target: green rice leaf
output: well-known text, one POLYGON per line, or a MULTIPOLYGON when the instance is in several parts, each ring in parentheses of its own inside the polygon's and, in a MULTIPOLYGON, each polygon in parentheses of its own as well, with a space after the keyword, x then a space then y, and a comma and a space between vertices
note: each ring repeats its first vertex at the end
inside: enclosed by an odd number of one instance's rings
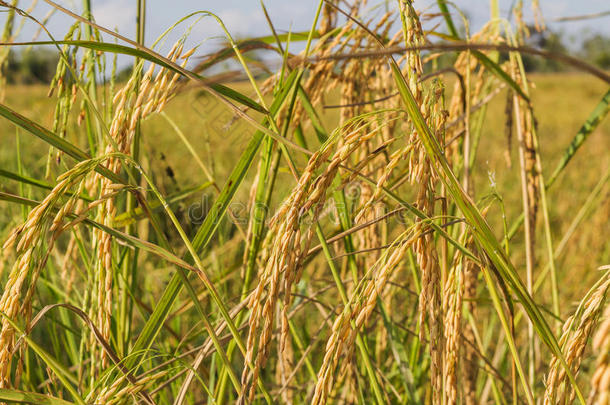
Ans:
MULTIPOLYGON (((41 139, 50 145, 62 151, 68 155, 79 161, 90 159, 89 155, 73 144, 55 134, 42 126, 18 113, 0 103, 0 115, 27 131, 41 139)), ((124 180, 103 166, 97 166, 95 170, 102 175, 116 183, 125 184, 124 180)))
MULTIPOLYGON (((108 52, 132 56, 146 60, 168 69, 185 77, 184 72, 172 64, 152 55, 148 52, 129 46, 98 41, 72 40, 64 40, 62 41, 38 41, 14 43, 10 45, 24 45, 28 46, 51 45, 68 45, 81 47, 103 52, 108 52)), ((220 84, 210 84, 209 86, 216 91, 224 96, 259 112, 264 113, 267 111, 261 105, 248 97, 225 86, 220 84)), ((205 82, 205 78, 193 72, 187 72, 205 82)))
POLYGON ((0 388, 0 400, 10 403, 17 403, 39 405, 72 405, 74 402, 69 402, 59 398, 48 395, 41 394, 33 392, 28 392, 10 389, 0 388))

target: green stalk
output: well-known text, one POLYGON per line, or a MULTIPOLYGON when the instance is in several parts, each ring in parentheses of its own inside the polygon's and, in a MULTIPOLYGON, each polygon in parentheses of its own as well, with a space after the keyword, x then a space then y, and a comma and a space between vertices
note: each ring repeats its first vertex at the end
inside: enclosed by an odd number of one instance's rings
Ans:
MULTIPOLYGON (((533 202, 529 199, 525 158, 524 129, 522 127, 520 117, 520 102, 516 94, 513 98, 514 108, 514 113, 517 123, 517 128, 519 148, 520 175, 522 200, 522 210, 524 217, 530 212, 533 202)), ((535 264, 534 239, 535 222, 528 219, 525 223, 525 245, 526 267, 526 285, 528 293, 531 295, 533 291, 533 273, 535 264)), ((528 341, 527 350, 529 383, 533 386, 535 382, 535 361, 536 355, 533 320, 528 325, 528 341)))
POLYGON ((0 391, 0 400, 8 401, 10 403, 22 403, 44 405, 73 405, 74 403, 55 397, 34 392, 26 392, 13 389, 6 389, 2 388, 0 391))
MULTIPOLYGON (((540 152, 539 141, 536 127, 534 124, 531 129, 535 154, 535 169, 538 173, 540 184, 540 197, 543 215, 547 255, 551 273, 550 281, 551 287, 553 312, 556 317, 560 316, 559 299, 557 276, 557 272, 555 264, 553 244, 552 237, 548 204, 546 194, 546 187, 542 167, 540 152)), ((529 96, 529 91, 523 63, 521 56, 518 52, 515 56, 519 69, 525 93, 529 96)), ((533 294, 533 286, 530 280, 531 293, 533 294)), ((561 330, 561 325, 558 323, 558 334, 561 330)), ((535 365, 531 366, 534 370, 535 365)))
MULTIPOLYGON (((135 292, 137 285, 138 262, 139 250, 134 248, 133 252, 128 250, 121 269, 122 275, 121 291, 119 301, 119 318, 117 322, 117 337, 118 341, 117 345, 121 354, 127 353, 128 345, 131 335, 131 321, 133 313, 133 306, 127 291, 135 292)), ((136 40, 138 44, 144 45, 146 17, 145 18, 146 0, 138 0, 137 5, 136 28, 136 40)), ((134 161, 140 163, 141 124, 139 118, 136 125, 132 148, 134 161)), ((142 75, 142 70, 138 68, 141 59, 136 58, 134 62, 134 70, 136 70, 136 83, 135 88, 139 89, 139 85, 142 75)), ((135 200, 132 194, 127 194, 125 212, 132 212, 135 208, 135 200)), ((126 226, 126 233, 131 234, 135 233, 135 224, 126 226)), ((138 172, 134 174, 136 185, 140 183, 140 176, 138 172)), ((137 98, 138 92, 135 93, 137 98)))
MULTIPOLYGON (((96 109, 95 103, 97 102, 97 85, 96 81, 95 54, 92 50, 88 50, 85 54, 87 74, 87 81, 85 84, 89 98, 85 102, 85 108, 86 112, 85 116, 86 130, 90 143, 89 147, 92 155, 96 155, 97 149, 99 145, 96 143, 98 139, 97 137, 92 114, 91 109, 96 109)), ((91 0, 83 0, 83 9, 84 17, 91 22, 93 18, 91 10, 91 0)), ((93 29, 91 25, 85 25, 85 36, 87 41, 94 41, 93 29)))

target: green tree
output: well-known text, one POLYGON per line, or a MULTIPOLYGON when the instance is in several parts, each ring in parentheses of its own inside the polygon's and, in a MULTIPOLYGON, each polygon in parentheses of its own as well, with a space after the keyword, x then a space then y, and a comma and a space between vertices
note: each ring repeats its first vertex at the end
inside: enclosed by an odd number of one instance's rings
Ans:
POLYGON ((610 37, 599 34, 596 34, 584 40, 582 44, 582 57, 589 62, 594 64, 603 69, 610 69, 610 37))
POLYGON ((34 48, 20 52, 9 52, 6 63, 3 67, 3 73, 9 83, 31 84, 40 83, 49 83, 55 74, 56 69, 59 58, 57 52, 43 48, 34 48))
POLYGON ((58 52, 43 48, 35 48, 33 49, 22 53, 19 65, 19 78, 22 83, 30 84, 35 83, 49 83, 55 74, 56 67, 59 60, 58 52))

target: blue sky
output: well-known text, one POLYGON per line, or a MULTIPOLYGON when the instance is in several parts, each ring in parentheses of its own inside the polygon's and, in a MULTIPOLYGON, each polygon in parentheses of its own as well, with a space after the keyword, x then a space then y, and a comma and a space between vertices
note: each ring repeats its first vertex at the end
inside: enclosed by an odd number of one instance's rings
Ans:
MULTIPOLYGON (((182 17, 194 11, 205 10, 218 14, 235 38, 254 35, 267 35, 269 31, 258 0, 147 0, 147 30, 146 41, 149 45, 166 29, 182 17)), ((610 16, 593 20, 565 23, 553 23, 552 20, 558 17, 596 13, 610 10, 610 2, 606 0, 540 0, 543 15, 551 28, 564 30, 568 35, 578 33, 585 29, 610 35, 610 16)), ((309 29, 313 18, 317 1, 275 0, 265 0, 265 4, 276 27, 281 31, 297 31, 309 29)), ((109 28, 115 28, 124 35, 134 39, 135 32, 136 0, 92 0, 94 15, 98 23, 109 28)), ((215 21, 210 18, 204 18, 192 27, 189 46, 200 42, 204 51, 214 49, 220 41, 221 31, 215 21)), ((472 30, 476 30, 489 17, 489 0, 454 0, 470 17, 472 30)), ((57 12, 50 18, 47 26, 57 38, 62 38, 71 22, 69 18, 57 12)), ((19 40, 31 40, 36 28, 33 23, 27 22, 20 36, 19 40)), ((415 6, 419 9, 435 11, 435 0, 415 0, 415 6)), ((33 13, 38 18, 43 18, 50 8, 44 1, 40 0, 33 13)), ((81 0, 55 0, 72 10, 80 11, 81 0)), ((188 28, 186 24, 178 28, 167 40, 168 46, 188 28)), ((502 14, 506 16, 510 7, 514 0, 499 0, 502 14)), ((526 0, 526 19, 532 21, 530 1, 526 0)), ((18 4, 23 8, 28 8, 31 0, 21 0, 18 4)), ((381 0, 368 0, 369 5, 384 4, 381 0)), ((393 7, 397 2, 390 0, 386 3, 393 7)), ((4 16, 0 14, 0 22, 3 26, 4 16)))

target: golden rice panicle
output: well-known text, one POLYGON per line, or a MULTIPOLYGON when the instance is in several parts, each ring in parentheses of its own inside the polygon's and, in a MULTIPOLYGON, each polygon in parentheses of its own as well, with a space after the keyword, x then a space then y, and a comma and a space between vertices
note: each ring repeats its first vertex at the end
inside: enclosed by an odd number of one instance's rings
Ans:
MULTIPOLYGON (((29 247, 20 256, 10 272, 0 303, 0 310, 8 317, 14 319, 20 307, 19 302, 20 293, 33 262, 34 247, 29 247)), ((11 362, 13 358, 14 335, 15 331, 6 319, 3 318, 1 323, 0 340, 0 388, 9 388, 11 385, 10 378, 11 362)))
MULTIPOLYGON (((476 385, 479 367, 478 363, 478 359, 474 346, 475 342, 475 332, 470 322, 464 322, 461 334, 461 338, 463 342, 462 349, 462 384, 464 396, 464 403, 467 405, 473 405, 477 404, 476 391, 476 385)), ((472 260, 464 259, 464 270, 463 274, 464 282, 464 296, 466 310, 470 313, 473 319, 476 319, 476 302, 479 267, 472 260)), ((467 245, 471 251, 474 251, 475 246, 472 242, 467 245)))
POLYGON ((458 365, 462 327, 462 308, 464 292, 464 282, 463 265, 468 260, 464 258, 462 265, 453 266, 446 282, 443 301, 445 308, 444 314, 445 334, 445 348, 444 371, 446 404, 457 404, 458 382, 458 365))
POLYGON ((322 18, 319 25, 318 32, 321 36, 328 32, 335 26, 337 18, 337 13, 336 8, 329 4, 324 4, 322 11, 322 18))
POLYGON ((246 354, 242 376, 242 383, 246 388, 240 401, 253 398, 258 377, 267 359, 274 326, 276 307, 280 291, 284 292, 284 309, 281 314, 281 322, 280 349, 286 342, 288 329, 287 320, 287 308, 291 302, 291 287, 300 280, 302 262, 311 242, 314 232, 314 226, 310 226, 302 238, 300 226, 305 214, 311 211, 310 223, 316 223, 326 197, 326 193, 341 165, 358 148, 377 134, 380 130, 369 130, 370 126, 366 119, 355 120, 355 125, 346 125, 344 135, 335 137, 311 157, 296 186, 271 220, 271 230, 275 239, 267 264, 256 288, 249 301, 251 312, 246 354), (316 177, 315 173, 328 159, 329 163, 325 166, 321 174, 316 177), (254 370, 250 371, 249 366, 254 360, 254 370), (267 288, 267 297, 263 301, 263 295, 267 288), (259 327, 263 323, 258 340, 259 327), (334 153, 333 148, 340 144, 334 153), (256 345, 258 350, 254 359, 256 345))
POLYGON ((458 78, 453 85, 453 89, 449 100, 448 113, 455 121, 447 129, 446 137, 449 141, 445 148, 446 153, 450 162, 459 159, 460 147, 459 142, 451 142, 450 140, 459 139, 465 132, 467 100, 466 84, 464 79, 469 72, 473 72, 478 66, 482 74, 485 69, 477 63, 477 59, 469 56, 469 52, 464 52, 459 54, 453 66, 458 78))
POLYGON ((546 29, 546 25, 542 13, 540 5, 539 0, 532 0, 532 8, 534 19, 535 27, 538 32, 544 31, 546 29))
MULTIPOLYGON (((57 215, 53 215, 53 209, 67 191, 79 182, 98 165, 99 160, 89 160, 78 163, 75 167, 58 177, 56 185, 43 200, 40 204, 30 211, 24 224, 15 229, 4 244, 7 247, 16 244, 16 249, 18 256, 5 284, 0 301, 0 309, 6 317, 14 320, 20 314, 28 316, 31 312, 31 299, 33 295, 38 275, 44 264, 38 263, 38 256, 42 254, 42 239, 47 230, 55 224, 61 222, 63 218, 57 215), (32 281, 28 287, 26 296, 22 298, 22 292, 28 279, 32 281)), ((14 338, 15 330, 4 316, 1 322, 0 339, 0 388, 11 387, 10 377, 11 363, 13 358, 14 338)), ((60 208, 59 213, 64 216, 69 212, 60 208)), ((70 206, 74 203, 74 199, 69 199, 68 203, 70 206)), ((50 242, 49 250, 51 249, 54 238, 50 242)))
MULTIPOLYGON (((441 402, 443 363, 444 334, 443 329, 443 310, 441 300, 441 271, 433 234, 425 233, 415 244, 416 259, 421 271, 422 289, 420 295, 419 307, 420 317, 420 336, 423 336, 426 319, 428 324, 430 339, 429 349, 431 358, 430 377, 433 390, 433 403, 437 404, 441 402)), ((426 215, 433 218, 435 211, 435 186, 437 182, 434 176, 430 162, 423 152, 423 146, 419 144, 420 157, 417 164, 416 171, 420 173, 416 204, 426 215)), ((437 136, 443 136, 444 120, 444 114, 439 107, 439 101, 442 88, 431 94, 425 103, 432 112, 429 121, 437 136)), ((421 220, 417 220, 417 226, 423 233, 430 226, 421 220)))
MULTIPOLYGON (((416 260, 421 272, 421 280, 422 286, 419 302, 420 326, 420 340, 424 338, 426 320, 429 328, 430 378, 432 389, 432 404, 440 404, 442 400, 443 348, 443 321, 440 285, 441 281, 438 257, 433 236, 424 231, 430 227, 419 219, 417 225, 422 235, 415 243, 416 260)), ((423 70, 421 58, 418 50, 406 54, 407 80, 411 91, 424 117, 435 131, 437 135, 444 133, 444 119, 440 116, 439 104, 441 100, 442 88, 438 92, 434 90, 425 96, 420 81, 423 70)), ((417 133, 413 133, 412 140, 415 146, 414 153, 410 154, 409 175, 412 184, 418 184, 416 203, 417 207, 428 216, 434 216, 435 194, 436 180, 424 148, 417 133)), ((406 47, 422 45, 425 41, 420 21, 411 1, 400 1, 403 37, 406 47)))
MULTIPOLYGON (((322 364, 318 372, 318 378, 315 388, 312 404, 318 405, 325 404, 332 390, 334 379, 334 374, 338 363, 345 351, 353 350, 353 344, 357 333, 365 326, 377 303, 377 299, 381 296, 390 277, 397 269, 408 251, 419 238, 417 233, 405 239, 401 238, 397 239, 379 261, 374 265, 361 290, 355 291, 350 303, 344 309, 334 322, 331 335, 328 339, 322 364)), ((343 358, 351 359, 351 356, 344 356, 343 358)))
POLYGON ((50 221, 49 230, 52 234, 47 247, 47 253, 42 256, 42 258, 31 273, 27 290, 19 311, 25 318, 26 325, 29 325, 32 313, 32 300, 35 292, 38 279, 41 271, 47 260, 56 240, 65 229, 62 225, 67 217, 73 213, 75 205, 80 202, 79 199, 84 187, 84 181, 80 181, 76 192, 60 207, 57 213, 50 221))
MULTIPOLYGON (((566 363, 574 376, 578 373, 586 345, 593 330, 596 326, 605 303, 608 289, 610 285, 610 277, 606 274, 595 289, 586 295, 579 305, 575 314, 566 320, 563 327, 563 333, 559 341, 566 363)), ((545 382, 544 405, 551 405, 567 401, 571 403, 574 399, 575 393, 572 385, 568 383, 568 378, 563 365, 555 355, 550 362, 549 369, 545 382)), ((596 382, 595 377, 593 381, 594 387, 596 382)))
MULTIPOLYGON (((361 263, 363 269, 367 269, 372 267, 379 257, 379 252, 371 249, 381 245, 381 239, 380 230, 378 225, 374 225, 365 228, 357 234, 358 249, 363 250, 370 250, 371 253, 358 258, 361 263)), ((383 215, 384 205, 380 203, 374 204, 367 204, 355 220, 355 224, 364 223, 375 220, 379 216, 383 215)), ((372 199, 373 191, 372 187, 368 184, 364 183, 357 184, 360 199, 367 202, 372 199)))
MULTIPOLYGON (((442 365, 443 337, 442 313, 440 291, 440 268, 436 251, 433 237, 429 235, 421 236, 415 244, 416 258, 422 274, 422 290, 420 294, 420 335, 424 334, 426 319, 429 327, 430 343, 429 347, 431 359, 430 376, 431 382, 434 392, 434 403, 440 403, 441 388, 442 380, 441 376, 443 369, 442 365)), ((419 229, 426 229, 424 226, 419 229)))
MULTIPOLYGON (((417 13, 413 6, 412 0, 400 0, 400 6, 401 18, 403 26, 403 39, 406 46, 419 46, 425 44, 425 39, 422 27, 417 13)), ((417 100, 421 95, 421 84, 418 82, 423 71, 422 63, 419 50, 415 50, 407 53, 406 58, 407 76, 409 87, 417 100)))
POLYGON ((590 394, 589 403, 593 405, 606 405, 610 404, 610 305, 606 305, 601 324, 594 337, 593 342, 593 347, 597 355, 597 364, 591 382, 592 389, 590 394))
MULTIPOLYGON (((312 105, 321 105, 328 90, 337 86, 340 82, 334 76, 333 71, 337 65, 331 60, 323 60, 312 65, 311 68, 311 73, 303 84, 303 88, 310 99, 312 105)), ((314 48, 313 53, 317 54, 319 58, 330 56, 335 52, 342 50, 347 44, 350 38, 348 34, 353 27, 353 22, 348 21, 341 29, 337 36, 328 38, 317 43, 314 48)), ((297 123, 301 122, 304 112, 303 104, 297 103, 293 115, 293 122, 297 123)))
POLYGON ((260 277, 258 284, 249 300, 249 306, 251 311, 246 353, 244 361, 244 369, 242 375, 242 384, 245 388, 239 401, 252 400, 259 374, 267 359, 268 353, 268 346, 270 342, 274 325, 276 306, 283 277, 289 278, 298 264, 301 246, 300 221, 300 215, 313 179, 315 170, 326 158, 330 151, 323 154, 317 152, 310 160, 296 187, 279 209, 271 221, 271 229, 274 239, 264 272, 260 277), (263 326, 258 339, 259 327, 262 322, 263 326), (254 363, 254 370, 250 371, 249 365, 254 363), (267 296, 264 300, 264 292, 268 288, 267 296))
MULTIPOLYGON (((277 224, 277 229, 273 231, 277 236, 268 264, 255 292, 250 323, 246 361, 253 361, 254 337, 261 317, 264 322, 258 344, 259 348, 255 362, 255 368, 251 376, 246 366, 241 380, 245 383, 250 379, 250 399, 254 393, 255 384, 261 369, 267 360, 268 348, 271 338, 277 301, 280 289, 284 291, 284 305, 281 314, 281 331, 279 345, 279 351, 285 350, 289 353, 287 346, 288 325, 287 320, 287 310, 291 301, 291 290, 293 283, 298 281, 300 274, 299 270, 303 252, 307 252, 313 233, 311 228, 303 239, 300 228, 301 216, 313 207, 312 221, 315 221, 321 208, 321 203, 324 199, 325 193, 337 169, 337 165, 330 165, 322 175, 313 181, 314 171, 325 159, 331 151, 329 147, 324 154, 315 154, 311 159, 297 186, 287 201, 280 209, 271 222, 277 224), (259 300, 262 295, 262 290, 268 282, 269 292, 261 311, 259 300)), ((280 365, 284 370, 282 374, 286 376, 291 360, 288 353, 285 358, 280 359, 280 365)))
MULTIPOLYGON (((363 90, 370 90, 370 99, 384 100, 378 103, 360 106, 358 112, 373 110, 377 108, 383 108, 389 110, 394 109, 398 110, 401 105, 400 99, 395 97, 389 97, 393 90, 389 85, 392 81, 392 73, 385 60, 369 61, 369 68, 362 74, 367 84, 363 90)), ((373 211, 377 211, 377 207, 371 209, 380 198, 384 188, 395 170, 401 162, 405 161, 414 147, 408 137, 407 143, 391 154, 388 163, 378 169, 377 181, 372 193, 363 193, 362 197, 364 203, 356 217, 355 222, 364 222, 368 219, 372 219, 373 211)), ((383 124, 382 135, 383 143, 378 147, 384 147, 394 140, 396 132, 401 133, 403 129, 396 131, 399 126, 404 126, 405 131, 411 130, 408 124, 402 120, 399 111, 386 113, 391 119, 383 124)), ((385 13, 375 27, 374 32, 378 32, 382 28, 382 37, 386 37, 393 22, 392 13, 385 13)), ((394 46, 400 39, 400 31, 389 40, 388 46, 394 46)), ((364 152, 369 154, 377 149, 370 145, 364 152)), ((361 91, 356 91, 356 99, 362 98, 361 91)), ((373 170, 375 161, 371 160, 370 166, 373 170)), ((377 46, 371 41, 371 46, 377 46)), ((366 189, 371 187, 367 184, 366 189)))
MULTIPOLYGON (((106 148, 106 153, 118 152, 129 154, 138 121, 147 117, 154 112, 159 112, 166 103, 177 83, 178 73, 170 74, 167 68, 161 68, 158 72, 153 84, 152 78, 155 67, 152 63, 148 70, 143 76, 139 83, 136 79, 137 69, 129 80, 114 96, 115 110, 109 131, 114 143, 109 143, 106 148)), ((113 248, 112 237, 107 233, 101 230, 96 230, 96 238, 95 243, 97 251, 97 304, 91 308, 91 314, 97 314, 97 324, 105 340, 109 340, 112 314, 113 267, 113 248)), ((115 200, 112 196, 113 185, 111 181, 99 175, 99 200, 103 202, 98 205, 97 221, 110 227, 116 214, 115 200)), ((184 42, 180 40, 174 44, 167 57, 174 62, 181 56, 184 42)), ((120 158, 112 156, 108 161, 107 168, 116 174, 120 173, 122 165, 120 158)), ((190 50, 184 55, 182 66, 186 64, 194 50, 190 50)), ((106 352, 101 352, 102 368, 107 365, 107 359, 106 352)))

